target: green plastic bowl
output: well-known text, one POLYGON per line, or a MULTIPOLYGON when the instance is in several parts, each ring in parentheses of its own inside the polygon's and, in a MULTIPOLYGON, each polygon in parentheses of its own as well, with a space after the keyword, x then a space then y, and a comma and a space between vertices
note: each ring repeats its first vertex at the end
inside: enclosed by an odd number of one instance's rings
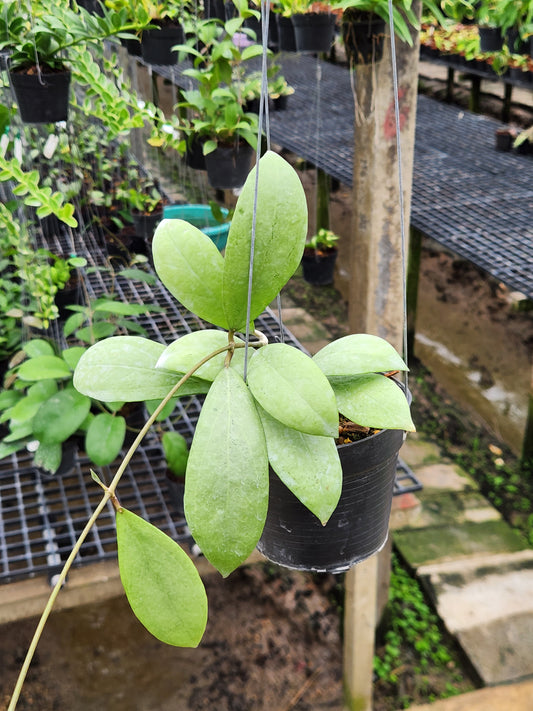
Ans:
MULTIPOLYGON (((210 206, 199 204, 185 204, 183 205, 172 205, 164 207, 164 218, 169 219, 181 219, 189 222, 195 226, 210 237, 219 250, 224 249, 226 245, 230 224, 229 222, 220 224, 213 215, 210 206)), ((229 210, 221 208, 223 215, 227 216, 229 210)))

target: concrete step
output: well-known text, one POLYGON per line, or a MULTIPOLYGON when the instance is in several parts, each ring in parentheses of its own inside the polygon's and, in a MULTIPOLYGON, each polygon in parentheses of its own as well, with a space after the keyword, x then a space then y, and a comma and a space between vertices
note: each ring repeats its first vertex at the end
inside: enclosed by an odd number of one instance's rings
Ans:
POLYGON ((409 707, 410 711, 531 711, 533 707, 533 681, 529 680, 520 683, 490 688, 485 688, 432 703, 409 707))
MULTIPOLYGON (((395 544, 432 599, 439 615, 449 632, 455 636, 484 683, 490 685, 518 681, 533 674, 533 551, 479 492, 475 483, 459 467, 441 458, 433 445, 420 438, 409 438, 401 454, 425 488, 417 493, 418 505, 410 504, 408 516, 396 517, 395 544)), ((504 704, 500 709, 514 711, 514 707, 504 704)), ((528 709, 533 709, 533 699, 528 709)))

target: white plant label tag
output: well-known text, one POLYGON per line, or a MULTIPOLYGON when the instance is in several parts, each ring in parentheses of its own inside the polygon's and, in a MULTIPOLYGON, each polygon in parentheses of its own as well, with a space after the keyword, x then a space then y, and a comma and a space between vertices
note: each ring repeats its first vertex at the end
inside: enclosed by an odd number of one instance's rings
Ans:
POLYGON ((59 142, 59 137, 54 134, 50 134, 46 142, 43 150, 43 154, 46 159, 51 159, 54 154, 59 142))

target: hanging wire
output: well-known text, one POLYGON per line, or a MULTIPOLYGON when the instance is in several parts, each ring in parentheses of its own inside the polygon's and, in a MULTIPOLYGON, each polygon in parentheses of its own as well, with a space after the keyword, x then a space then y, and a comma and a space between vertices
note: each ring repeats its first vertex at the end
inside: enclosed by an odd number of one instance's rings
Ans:
POLYGON ((267 146, 270 146, 268 111, 268 90, 267 83, 268 53, 269 7, 265 0, 261 0, 262 40, 262 51, 261 70, 262 76, 259 111, 256 156, 256 164, 252 221, 251 240, 249 266, 247 304, 245 338, 244 361, 244 381, 247 377, 248 357, 248 347, 250 332, 251 302, 253 283, 253 269, 255 249, 258 193, 259 171, 263 125, 263 115, 267 126, 267 146))
MULTIPOLYGON (((404 200, 401 145, 400 132, 399 89, 398 83, 397 62, 392 0, 388 0, 389 21, 393 84, 396 141, 397 155, 400 220, 401 244, 402 279, 403 291, 403 354, 406 365, 408 364, 407 341, 407 302, 406 249, 406 236, 404 212, 404 200)), ((404 374, 405 387, 407 392, 408 380, 408 371, 406 370, 404 374)))

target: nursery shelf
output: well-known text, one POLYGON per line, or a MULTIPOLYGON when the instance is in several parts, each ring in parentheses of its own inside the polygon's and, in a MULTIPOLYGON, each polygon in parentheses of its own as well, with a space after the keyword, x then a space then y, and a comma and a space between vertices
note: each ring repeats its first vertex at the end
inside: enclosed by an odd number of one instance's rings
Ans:
MULTIPOLYGON (((418 99, 411 219, 413 227, 486 271, 509 287, 533 299, 533 230, 531 215, 533 207, 532 156, 497 152, 495 148, 495 130, 503 124, 493 119, 471 113, 420 95, 418 99)), ((354 102, 349 70, 302 54, 282 53, 280 60, 283 74, 296 91, 290 96, 287 111, 270 112, 270 130, 272 140, 314 164, 346 185, 352 185, 354 102)), ((181 73, 185 63, 172 67, 154 66, 153 70, 181 87, 189 88, 191 79, 181 73)))

